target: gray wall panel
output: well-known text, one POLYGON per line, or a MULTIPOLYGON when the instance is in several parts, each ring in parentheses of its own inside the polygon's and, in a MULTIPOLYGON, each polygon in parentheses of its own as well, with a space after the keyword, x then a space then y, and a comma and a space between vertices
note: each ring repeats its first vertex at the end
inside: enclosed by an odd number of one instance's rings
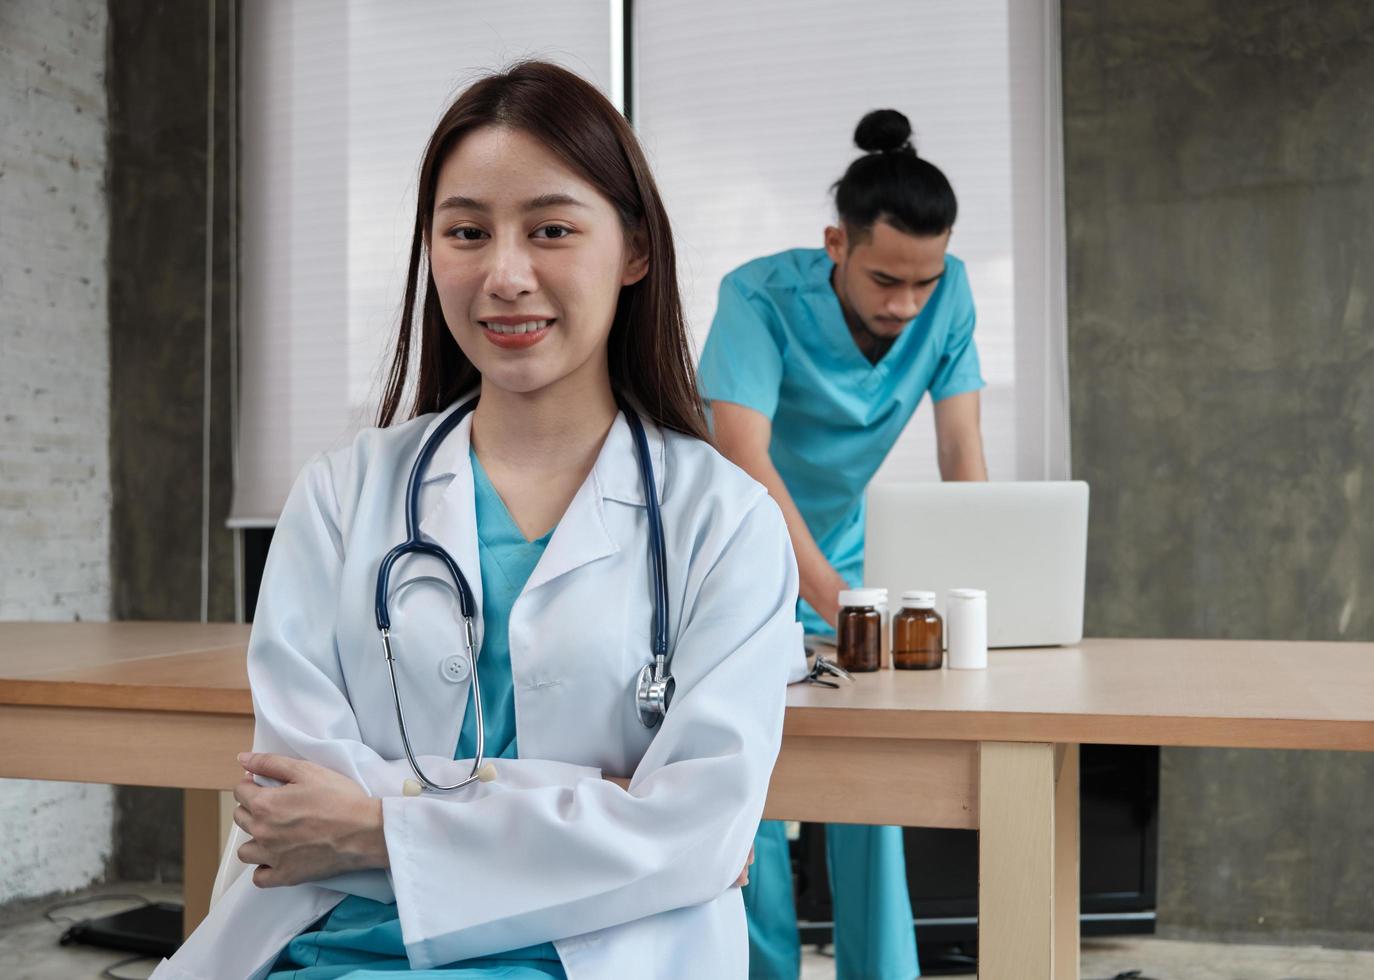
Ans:
MULTIPOLYGON (((1374 8, 1358 0, 1300 4, 1277 2, 1063 0, 1063 35, 1074 475, 1093 484, 1087 627, 1089 635, 1374 640, 1374 8)), ((1160 922, 1176 934, 1230 935, 1249 932, 1360 944, 1374 942, 1374 822, 1370 819, 1374 755, 1166 750, 1162 770, 1160 922)))

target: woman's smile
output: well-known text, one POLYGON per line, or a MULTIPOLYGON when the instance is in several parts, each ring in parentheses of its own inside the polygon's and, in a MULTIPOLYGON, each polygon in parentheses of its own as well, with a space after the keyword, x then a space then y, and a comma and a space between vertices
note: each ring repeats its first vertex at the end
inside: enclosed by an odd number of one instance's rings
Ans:
POLYGON ((501 316, 478 321, 484 337, 497 347, 508 350, 527 349, 546 337, 555 323, 556 318, 532 318, 516 316, 501 316))

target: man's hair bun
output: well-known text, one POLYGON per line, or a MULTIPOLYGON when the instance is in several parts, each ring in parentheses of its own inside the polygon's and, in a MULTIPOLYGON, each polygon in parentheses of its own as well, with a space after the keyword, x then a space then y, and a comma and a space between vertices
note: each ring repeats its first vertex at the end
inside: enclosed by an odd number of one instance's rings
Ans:
POLYGON ((890 152, 906 149, 916 153, 910 142, 912 131, 911 124, 905 115, 895 109, 879 109, 870 112, 863 117, 855 130, 854 141, 859 148, 869 153, 890 152))

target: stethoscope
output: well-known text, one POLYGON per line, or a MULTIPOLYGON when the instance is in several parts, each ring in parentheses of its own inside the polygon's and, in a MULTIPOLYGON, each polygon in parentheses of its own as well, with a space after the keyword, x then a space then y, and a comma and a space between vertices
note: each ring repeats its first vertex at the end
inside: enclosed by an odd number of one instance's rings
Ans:
MULTIPOLYGON (((425 788, 438 792, 451 792, 477 781, 486 782, 496 779, 495 767, 484 757, 484 725, 479 674, 476 668, 474 623, 476 612, 472 591, 461 569, 448 552, 436 544, 422 540, 418 528, 419 491, 427 465, 444 438, 477 406, 475 396, 444 419, 423 445, 412 467, 406 493, 406 540, 387 553, 378 570, 376 594, 376 620, 388 668, 400 732, 407 760, 418 781, 406 779, 404 795, 416 796, 425 788), (473 707, 476 714, 476 753, 469 776, 452 785, 442 785, 425 776, 409 740, 395 669, 395 657, 391 646, 388 601, 390 570, 397 560, 408 554, 429 555, 439 560, 447 569, 457 589, 463 623, 463 637, 472 677, 473 707)), ((622 399, 616 398, 633 434, 646 503, 650 533, 650 554, 654 585, 652 662, 643 666, 637 677, 634 699, 637 716, 644 727, 655 728, 666 715, 675 690, 667 641, 667 579, 662 522, 647 438, 639 417, 622 399)))

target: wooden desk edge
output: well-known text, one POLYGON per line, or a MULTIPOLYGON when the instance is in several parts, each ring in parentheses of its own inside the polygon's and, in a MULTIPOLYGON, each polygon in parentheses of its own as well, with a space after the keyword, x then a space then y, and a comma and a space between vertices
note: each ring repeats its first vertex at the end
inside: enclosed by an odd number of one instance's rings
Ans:
POLYGON ((1374 752, 1374 721, 1238 717, 1144 716, 954 711, 950 712, 915 709, 817 708, 809 707, 788 708, 783 735, 970 742, 1021 742, 1071 744, 1106 744, 1196 747, 1354 751, 1374 752))
MULTIPOLYGON (((979 743, 991 741, 1303 750, 1374 751, 1374 721, 1170 716, 1135 716, 947 711, 913 709, 819 708, 790 707, 785 717, 784 736, 979 743)), ((126 685, 74 681, 23 679, 0 682, 0 709, 10 706, 229 716, 251 720, 254 712, 248 688, 126 685)))
POLYGON ((247 688, 201 687, 174 685, 128 685, 68 680, 13 679, 0 682, 0 707, 14 705, 72 708, 97 708, 121 710, 253 716, 252 694, 247 688))

